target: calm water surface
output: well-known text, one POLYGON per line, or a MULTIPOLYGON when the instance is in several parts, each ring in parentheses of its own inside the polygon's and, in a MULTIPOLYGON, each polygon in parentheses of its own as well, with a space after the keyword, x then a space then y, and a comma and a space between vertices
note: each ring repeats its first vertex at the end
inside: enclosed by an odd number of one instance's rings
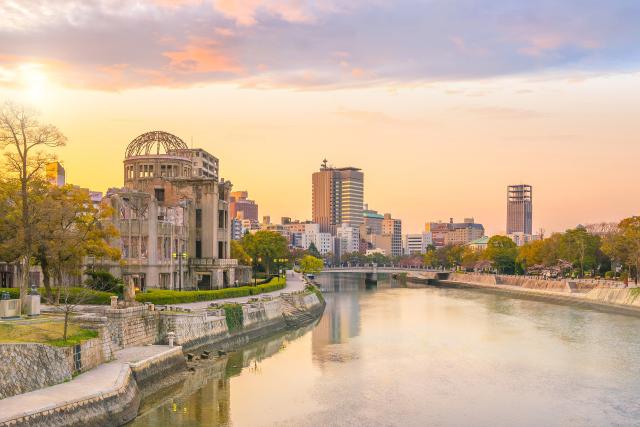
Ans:
POLYGON ((579 308, 524 300, 467 290, 430 288, 406 289, 388 278, 381 278, 377 287, 366 287, 363 276, 325 274, 320 277, 328 306, 319 324, 252 345, 188 377, 182 387, 156 407, 147 410, 132 424, 138 426, 325 426, 332 425, 393 426, 569 426, 640 425, 640 319, 579 308))

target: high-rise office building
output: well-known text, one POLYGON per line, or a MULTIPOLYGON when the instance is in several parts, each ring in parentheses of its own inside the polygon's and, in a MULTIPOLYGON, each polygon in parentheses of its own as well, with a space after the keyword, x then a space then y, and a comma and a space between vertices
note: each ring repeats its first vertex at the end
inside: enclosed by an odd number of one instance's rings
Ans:
POLYGON ((384 215, 382 223, 382 235, 391 235, 391 251, 388 255, 394 256, 398 256, 402 255, 402 223, 400 219, 395 219, 390 216, 392 215, 388 213, 384 215))
POLYGON ((363 222, 363 174, 360 169, 353 167, 336 168, 328 166, 325 159, 319 171, 312 174, 312 216, 313 222, 319 224, 321 232, 330 232, 335 235, 336 226, 343 224, 352 227, 359 227, 363 222))
POLYGON ((516 233, 522 233, 526 235, 532 235, 532 185, 520 185, 512 185, 508 186, 507 197, 507 222, 506 231, 508 235, 516 233))

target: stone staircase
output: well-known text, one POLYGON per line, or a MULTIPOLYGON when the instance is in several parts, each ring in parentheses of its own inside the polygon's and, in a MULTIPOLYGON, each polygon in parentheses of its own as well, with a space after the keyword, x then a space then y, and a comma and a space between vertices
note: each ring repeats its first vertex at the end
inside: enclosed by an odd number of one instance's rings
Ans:
POLYGON ((293 328, 297 328, 311 323, 316 320, 316 317, 304 307, 300 307, 298 298, 294 295, 290 294, 281 294, 280 296, 283 301, 283 305, 282 306, 284 319, 288 327, 293 328))

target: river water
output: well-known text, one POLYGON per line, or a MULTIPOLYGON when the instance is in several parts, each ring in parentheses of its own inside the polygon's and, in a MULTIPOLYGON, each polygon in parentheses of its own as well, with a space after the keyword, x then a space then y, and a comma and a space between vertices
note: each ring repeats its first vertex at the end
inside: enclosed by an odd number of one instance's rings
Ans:
POLYGON ((376 286, 366 286, 363 276, 355 274, 324 274, 319 277, 328 304, 322 318, 316 325, 254 344, 189 376, 183 386, 157 406, 146 410, 132 424, 138 426, 336 426, 569 426, 640 425, 640 318, 515 298, 472 290, 425 287, 410 289, 383 275, 376 286))

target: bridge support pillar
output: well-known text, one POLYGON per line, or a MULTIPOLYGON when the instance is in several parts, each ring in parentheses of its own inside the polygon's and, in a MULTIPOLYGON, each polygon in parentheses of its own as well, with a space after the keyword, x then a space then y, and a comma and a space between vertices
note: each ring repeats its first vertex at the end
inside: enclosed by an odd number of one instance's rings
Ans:
POLYGON ((378 277, 377 273, 366 273, 365 276, 365 283, 368 284, 377 284, 378 278, 378 277))

